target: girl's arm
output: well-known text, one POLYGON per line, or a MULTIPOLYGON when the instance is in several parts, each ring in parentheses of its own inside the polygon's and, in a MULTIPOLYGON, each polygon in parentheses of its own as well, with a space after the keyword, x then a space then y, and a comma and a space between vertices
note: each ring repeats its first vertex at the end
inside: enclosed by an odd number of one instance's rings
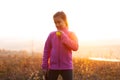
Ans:
POLYGON ((73 32, 70 32, 68 35, 62 32, 62 36, 61 34, 63 44, 65 44, 65 46, 66 46, 74 51, 78 50, 78 40, 76 36, 73 32))
POLYGON ((50 56, 51 46, 51 42, 50 35, 49 35, 45 43, 43 56, 42 63, 42 69, 43 69, 47 70, 48 68, 48 60, 50 56))

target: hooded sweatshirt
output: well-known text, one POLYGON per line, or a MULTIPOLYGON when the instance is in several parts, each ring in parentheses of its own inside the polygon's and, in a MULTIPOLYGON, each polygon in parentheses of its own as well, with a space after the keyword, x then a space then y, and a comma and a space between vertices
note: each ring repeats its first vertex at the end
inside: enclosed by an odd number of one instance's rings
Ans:
POLYGON ((66 29, 62 31, 61 34, 57 35, 57 31, 54 31, 50 33, 45 43, 43 57, 42 65, 42 69, 47 69, 56 70, 60 70, 73 69, 72 58, 72 51, 74 51, 78 50, 78 41, 76 36, 73 32, 69 31, 66 29))

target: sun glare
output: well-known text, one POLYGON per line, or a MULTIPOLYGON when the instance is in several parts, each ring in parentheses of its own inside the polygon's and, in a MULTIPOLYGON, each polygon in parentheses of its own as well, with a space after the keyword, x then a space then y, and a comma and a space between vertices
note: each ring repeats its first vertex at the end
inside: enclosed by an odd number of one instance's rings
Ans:
POLYGON ((46 4, 46 0, 36 0, 38 1, 24 0, 16 1, 14 0, 6 2, 5 0, 1 0, 0 3, 0 8, 1 12, 0 19, 0 38, 4 38, 5 37, 9 38, 10 36, 10 39, 15 40, 14 38, 29 40, 40 40, 38 41, 44 40, 44 42, 47 38, 50 32, 56 30, 55 27, 53 20, 53 14, 58 11, 63 11, 67 14, 68 22, 71 32, 72 30, 76 34, 81 45, 82 44, 98 44, 102 44, 97 41, 102 40, 112 40, 112 39, 116 40, 120 43, 119 38, 120 40, 120 33, 119 29, 120 25, 120 10, 119 12, 120 5, 119 1, 115 0, 93 0, 85 1, 87 0, 68 1, 62 0, 58 2, 59 1, 52 0, 54 1, 48 1, 46 4), (67 3, 67 7, 66 5, 67 3))
POLYGON ((120 60, 116 59, 112 59, 102 58, 90 58, 88 59, 94 60, 103 61, 107 61, 116 62, 120 62, 120 60))

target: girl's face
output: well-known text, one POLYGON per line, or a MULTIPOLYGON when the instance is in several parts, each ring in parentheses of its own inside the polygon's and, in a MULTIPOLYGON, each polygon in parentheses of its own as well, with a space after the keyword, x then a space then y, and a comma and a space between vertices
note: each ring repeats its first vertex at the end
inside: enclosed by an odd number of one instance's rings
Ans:
POLYGON ((56 17, 54 18, 54 22, 55 24, 57 29, 60 30, 64 29, 66 27, 66 23, 65 22, 62 18, 58 17, 56 17))

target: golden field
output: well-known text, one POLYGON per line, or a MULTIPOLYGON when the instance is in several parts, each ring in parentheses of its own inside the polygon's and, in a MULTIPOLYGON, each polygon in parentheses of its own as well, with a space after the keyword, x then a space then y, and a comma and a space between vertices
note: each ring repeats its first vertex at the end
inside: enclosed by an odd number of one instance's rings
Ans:
MULTIPOLYGON (((0 50, 0 80, 43 80, 43 76, 41 68, 42 55, 41 53, 37 53, 29 54, 28 52, 24 51, 12 51, 0 50)), ((92 60, 83 58, 73 58, 74 74, 74 80, 120 80, 120 62, 101 61, 92 60)), ((60 76, 58 80, 62 80, 60 76)))

